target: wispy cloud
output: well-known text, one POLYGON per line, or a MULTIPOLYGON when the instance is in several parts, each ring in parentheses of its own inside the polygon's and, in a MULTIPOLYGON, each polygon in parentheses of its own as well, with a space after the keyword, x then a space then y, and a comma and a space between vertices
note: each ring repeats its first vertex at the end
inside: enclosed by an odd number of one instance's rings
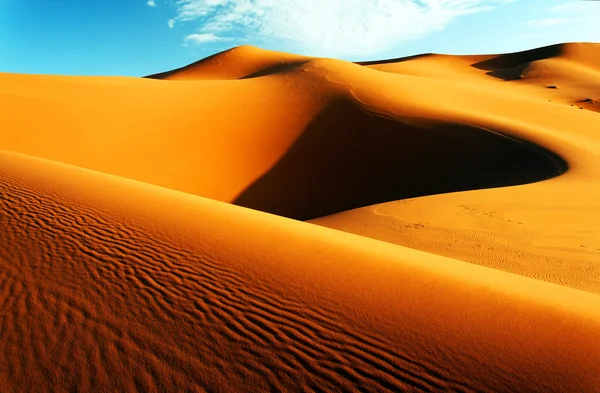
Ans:
POLYGON ((600 41, 600 25, 598 21, 600 13, 600 1, 594 0, 566 1, 559 5, 549 8, 556 18, 573 22, 569 25, 568 40, 585 41, 591 41, 595 42, 600 41))
POLYGON ((191 34, 185 37, 184 42, 186 44, 198 44, 209 43, 221 40, 223 40, 223 38, 215 35, 211 33, 198 33, 194 34, 191 34))
POLYGON ((540 38, 547 37, 547 34, 545 33, 519 33, 521 34, 517 34, 517 38, 521 39, 525 39, 540 38))
POLYGON ((573 22, 573 20, 564 18, 547 18, 545 19, 540 19, 527 21, 527 25, 530 27, 535 28, 542 28, 549 27, 562 24, 569 23, 573 22))
POLYGON ((321 0, 176 0, 176 16, 168 22, 170 27, 181 22, 199 22, 198 36, 208 35, 219 38, 231 38, 246 43, 286 43, 286 48, 307 54, 331 56, 362 56, 381 52, 403 42, 418 39, 434 32, 442 30, 453 20, 464 15, 481 12, 513 0, 321 0))
POLYGON ((149 0, 148 2, 147 0, 147 5, 151 7, 156 7, 156 2, 153 0, 149 0))
POLYGON ((600 6, 600 1, 596 0, 581 0, 579 1, 568 1, 562 4, 557 5, 552 7, 550 10, 554 12, 565 12, 578 11, 595 10, 599 9, 596 7, 600 6))

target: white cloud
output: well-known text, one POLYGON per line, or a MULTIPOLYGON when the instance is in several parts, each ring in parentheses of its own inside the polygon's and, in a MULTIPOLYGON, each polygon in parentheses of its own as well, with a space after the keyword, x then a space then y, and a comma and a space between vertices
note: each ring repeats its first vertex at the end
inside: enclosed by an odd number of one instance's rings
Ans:
POLYGON ((175 24, 175 19, 170 19, 168 22, 168 24, 169 28, 173 28, 175 24))
POLYGON ((552 27, 544 30, 554 37, 557 42, 574 42, 585 41, 596 42, 600 41, 600 25, 598 22, 600 14, 600 1, 575 1, 571 0, 550 8, 550 12, 548 21, 556 21, 554 22, 537 23, 538 27, 530 25, 530 28, 543 27, 552 27))
POLYGON ((184 42, 190 44, 198 44, 209 43, 221 40, 223 40, 223 38, 215 35, 211 33, 199 33, 195 34, 191 34, 185 37, 184 42))
POLYGON ((543 38, 548 36, 548 34, 540 33, 519 33, 521 34, 517 34, 517 38, 522 39, 543 38))
POLYGON ((149 0, 148 2, 147 0, 147 5, 151 7, 156 7, 156 2, 153 0, 149 0))
POLYGON ((301 0, 176 0, 176 15, 169 23, 170 28, 177 22, 200 21, 199 35, 211 34, 215 36, 235 38, 238 43, 285 43, 288 49, 307 54, 329 56, 361 56, 383 52, 402 42, 414 40, 443 29, 454 19, 464 15, 483 11, 515 0, 301 0))
POLYGON ((598 10, 598 5, 599 7, 598 1, 592 0, 585 1, 572 1, 566 2, 562 4, 551 7, 550 11, 555 12, 574 12, 587 11, 598 10))
POLYGON ((527 21, 527 23, 530 27, 535 28, 542 28, 549 27, 557 25, 562 24, 573 22, 572 20, 563 18, 546 18, 548 19, 543 19, 533 20, 527 21))

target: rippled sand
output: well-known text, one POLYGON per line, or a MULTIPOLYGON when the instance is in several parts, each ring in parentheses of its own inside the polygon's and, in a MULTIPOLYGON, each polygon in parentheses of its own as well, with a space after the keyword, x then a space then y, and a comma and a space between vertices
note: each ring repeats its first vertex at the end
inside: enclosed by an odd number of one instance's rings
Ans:
POLYGON ((515 54, 475 56, 429 55, 359 64, 239 47, 177 70, 144 78, 88 77, 0 74, 0 103, 3 125, 0 131, 0 380, 1 391, 516 391, 597 392, 600 388, 600 151, 600 45, 564 44, 515 54))

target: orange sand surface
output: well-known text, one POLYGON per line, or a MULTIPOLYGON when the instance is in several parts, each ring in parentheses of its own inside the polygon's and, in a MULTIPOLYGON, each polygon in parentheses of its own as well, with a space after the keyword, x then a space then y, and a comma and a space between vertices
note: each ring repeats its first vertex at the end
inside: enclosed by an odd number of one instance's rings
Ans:
POLYGON ((472 56, 428 55, 366 63, 297 56, 245 46, 226 51, 183 68, 143 78, 0 74, 0 391, 41 391, 515 391, 600 392, 600 45, 583 43, 557 45, 514 54, 472 56))

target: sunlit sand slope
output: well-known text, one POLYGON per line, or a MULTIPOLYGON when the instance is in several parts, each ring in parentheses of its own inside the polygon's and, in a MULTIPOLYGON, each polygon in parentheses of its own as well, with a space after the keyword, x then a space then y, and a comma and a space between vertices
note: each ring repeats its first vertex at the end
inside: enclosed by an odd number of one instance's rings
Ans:
POLYGON ((566 165, 562 158, 565 136, 551 134, 536 120, 542 110, 563 111, 566 116, 576 109, 563 104, 547 110, 547 101, 540 102, 501 86, 496 80, 459 58, 418 68, 432 71, 460 66, 468 76, 457 81, 381 71, 339 60, 307 58, 241 46, 169 74, 178 81, 125 78, 79 78, 0 74, 0 103, 7 112, 0 148, 71 164, 298 219, 309 219, 380 202, 455 191, 526 183, 550 178, 564 172, 566 165), (534 118, 527 119, 520 113, 531 113, 534 118), (205 77, 219 80, 197 80, 205 77))
POLYGON ((46 158, 229 202, 277 162, 320 107, 327 95, 325 91, 309 92, 303 87, 281 78, 180 83, 135 78, 46 76, 34 75, 0 74, 0 105, 3 109, 3 126, 0 132, 0 148, 46 158), (291 107, 297 115, 286 116, 291 107))
POLYGON ((422 79, 420 92, 430 83, 445 83, 451 93, 440 92, 436 96, 441 105, 448 107, 453 116, 469 116, 487 124, 490 129, 500 130, 546 147, 560 156, 569 167, 566 173, 549 181, 521 186, 433 196, 375 205, 318 219, 312 222, 378 239, 600 294, 600 170, 597 163, 600 152, 600 119, 597 112, 597 102, 600 97, 600 47, 596 44, 564 44, 509 55, 461 56, 431 55, 366 64, 371 68, 403 77, 412 75, 422 79))
POLYGON ((173 70, 148 76, 146 78, 153 79, 176 80, 209 80, 214 79, 229 80, 255 77, 272 73, 285 71, 301 65, 314 58, 280 52, 265 50, 250 46, 239 46, 214 55, 189 65, 173 70))
POLYGON ((5 152, 0 154, 0 379, 2 391, 260 391, 277 390, 412 391, 419 390, 596 392, 600 382, 600 296, 453 260, 153 186, 35 158, 5 152))
POLYGON ((518 187, 502 190, 485 190, 425 197, 375 205, 318 219, 312 222, 354 233, 462 260, 600 294, 600 190, 590 181, 565 181, 560 177, 533 187, 518 187))

